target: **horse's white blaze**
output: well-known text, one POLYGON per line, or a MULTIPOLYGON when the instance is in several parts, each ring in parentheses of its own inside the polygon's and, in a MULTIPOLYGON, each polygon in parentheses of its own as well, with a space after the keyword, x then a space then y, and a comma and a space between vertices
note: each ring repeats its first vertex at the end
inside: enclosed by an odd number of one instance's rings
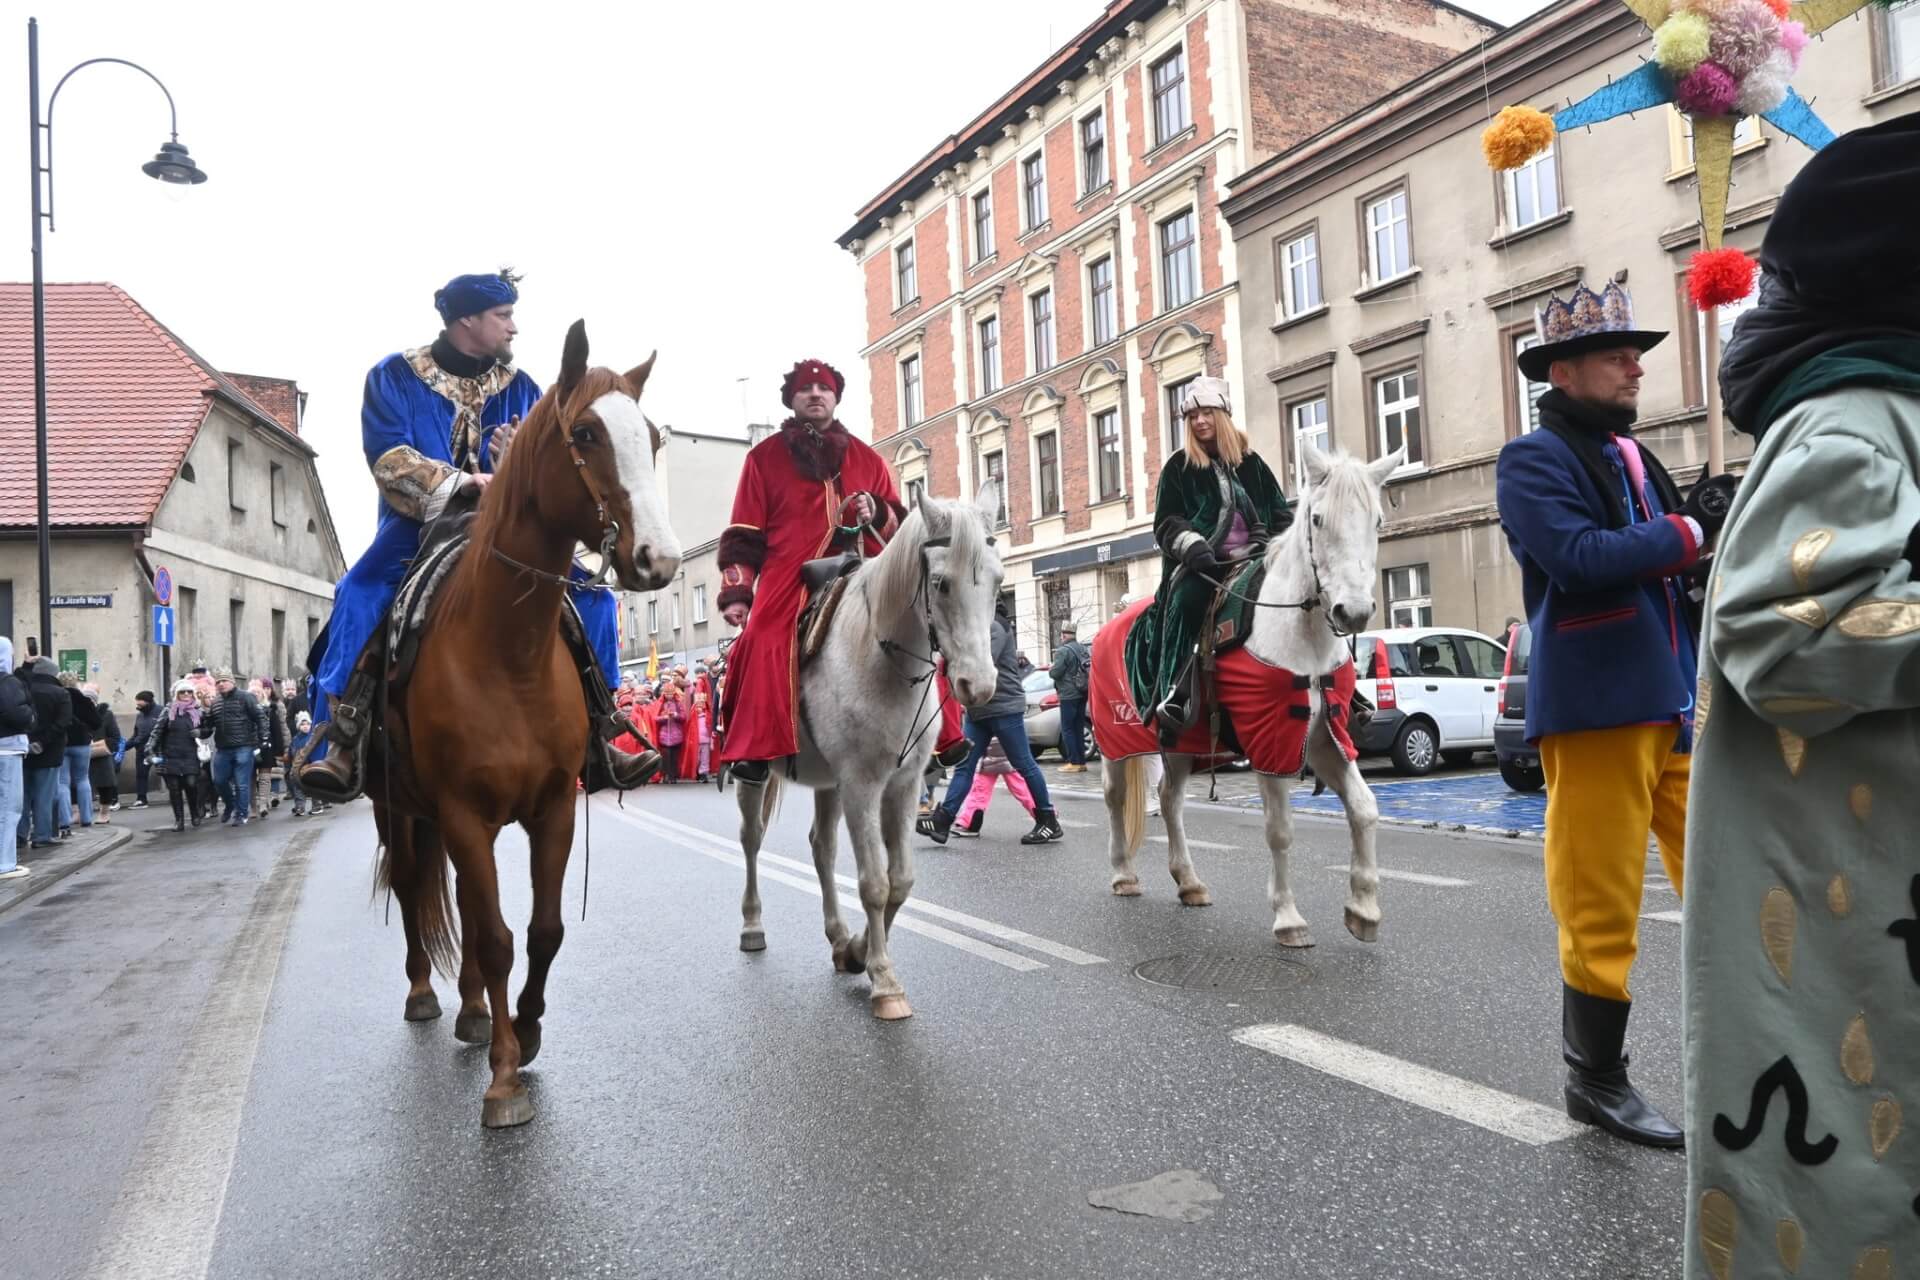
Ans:
POLYGON ((626 493, 634 525, 631 545, 636 551, 647 547, 650 563, 641 567, 667 580, 677 571, 681 558, 681 547, 671 528, 659 488, 647 423, 636 399, 614 390, 595 399, 591 408, 604 424, 621 484, 626 493))

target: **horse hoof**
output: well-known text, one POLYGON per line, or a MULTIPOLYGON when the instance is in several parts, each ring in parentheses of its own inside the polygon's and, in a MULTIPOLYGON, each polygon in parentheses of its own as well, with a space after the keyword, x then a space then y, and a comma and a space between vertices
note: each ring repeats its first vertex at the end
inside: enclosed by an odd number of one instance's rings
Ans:
POLYGON ((1131 897, 1141 896, 1142 892, 1141 885, 1136 881, 1130 880, 1117 883, 1112 886, 1112 892, 1114 896, 1131 897))
POLYGON ((1359 941, 1371 943, 1377 940, 1380 923, 1378 919, 1367 919, 1348 907, 1344 914, 1345 925, 1352 936, 1359 941))
POLYGON ((404 1018, 410 1022, 433 1020, 442 1017, 442 1009, 434 992, 429 991, 410 995, 406 999, 404 1018))
POLYGON ((491 1129, 508 1128, 524 1124, 533 1118, 534 1110, 527 1091, 523 1085, 515 1093, 504 1098, 484 1098, 482 1120, 484 1127, 491 1129))
POLYGON ((873 996, 872 1003, 873 1016, 879 1020, 902 1020, 912 1016, 912 1011, 904 995, 873 996))
POLYGON ((742 929, 740 937, 740 949, 744 952, 757 952, 766 950, 766 941, 764 929, 760 928, 742 929))
POLYGON ((1307 925, 1285 928, 1277 928, 1273 931, 1276 941, 1283 947, 1300 949, 1311 948, 1314 944, 1307 925))
POLYGON ((864 959, 855 953, 851 943, 833 947, 833 962, 835 970, 840 973, 853 974, 863 973, 865 969, 864 959))
POLYGON ((1210 894, 1209 890, 1203 885, 1183 887, 1179 892, 1179 899, 1183 905, 1193 907, 1202 907, 1212 905, 1210 894))
POLYGON ((462 1011, 456 1018, 454 1029, 454 1036, 458 1041, 469 1044, 483 1044, 490 1043, 492 1036, 490 1015, 486 1013, 462 1011))

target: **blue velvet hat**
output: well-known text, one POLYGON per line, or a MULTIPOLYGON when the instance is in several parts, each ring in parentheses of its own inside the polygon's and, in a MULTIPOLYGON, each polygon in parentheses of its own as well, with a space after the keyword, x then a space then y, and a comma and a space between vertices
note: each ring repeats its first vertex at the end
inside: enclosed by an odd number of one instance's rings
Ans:
POLYGON ((433 302, 444 323, 450 325, 459 319, 516 302, 518 297, 517 278, 511 270, 504 269, 494 274, 471 274, 457 276, 436 292, 433 302))
POLYGON ((1665 331, 1642 330, 1635 328, 1630 295, 1617 281, 1609 281, 1599 294, 1580 284, 1566 301, 1551 295, 1546 305, 1535 312, 1535 328, 1539 344, 1519 354, 1517 362, 1528 380, 1545 383, 1552 363, 1591 351, 1622 346, 1633 347, 1644 354, 1669 336, 1665 331))

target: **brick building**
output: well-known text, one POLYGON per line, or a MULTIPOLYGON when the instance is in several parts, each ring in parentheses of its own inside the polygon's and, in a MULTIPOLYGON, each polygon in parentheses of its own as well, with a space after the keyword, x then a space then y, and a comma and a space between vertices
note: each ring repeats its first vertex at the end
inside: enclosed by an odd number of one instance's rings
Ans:
POLYGON ((1234 177, 1494 33, 1498 28, 1437 0, 1381 0, 1365 5, 1315 0, 1113 0, 1091 24, 955 134, 943 139, 868 204, 838 241, 859 260, 865 288, 874 445, 895 464, 903 491, 970 495, 989 477, 1003 480, 1007 585, 1023 650, 1042 662, 1068 619, 1087 636, 1126 594, 1151 589, 1159 575, 1151 534, 1151 487, 1180 427, 1169 409, 1191 377, 1213 373, 1243 386, 1238 267, 1220 206, 1234 177))

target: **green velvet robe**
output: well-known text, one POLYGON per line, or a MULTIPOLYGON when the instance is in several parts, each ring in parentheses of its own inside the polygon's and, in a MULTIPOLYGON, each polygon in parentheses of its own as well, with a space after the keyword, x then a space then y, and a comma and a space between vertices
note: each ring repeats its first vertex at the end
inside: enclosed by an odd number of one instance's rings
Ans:
MULTIPOLYGON (((1180 571, 1180 554, 1195 536, 1206 541, 1218 552, 1223 547, 1231 524, 1231 511, 1222 499, 1219 464, 1203 469, 1193 467, 1182 453, 1175 453, 1162 470, 1156 491, 1154 533, 1163 555, 1162 578, 1153 604, 1141 614, 1127 638, 1126 661, 1132 693, 1143 720, 1150 720, 1152 708, 1163 700, 1194 650, 1213 587, 1180 571)), ((1278 535, 1291 525, 1292 511, 1273 473, 1257 454, 1249 452, 1232 472, 1232 495, 1256 544, 1278 535)))

